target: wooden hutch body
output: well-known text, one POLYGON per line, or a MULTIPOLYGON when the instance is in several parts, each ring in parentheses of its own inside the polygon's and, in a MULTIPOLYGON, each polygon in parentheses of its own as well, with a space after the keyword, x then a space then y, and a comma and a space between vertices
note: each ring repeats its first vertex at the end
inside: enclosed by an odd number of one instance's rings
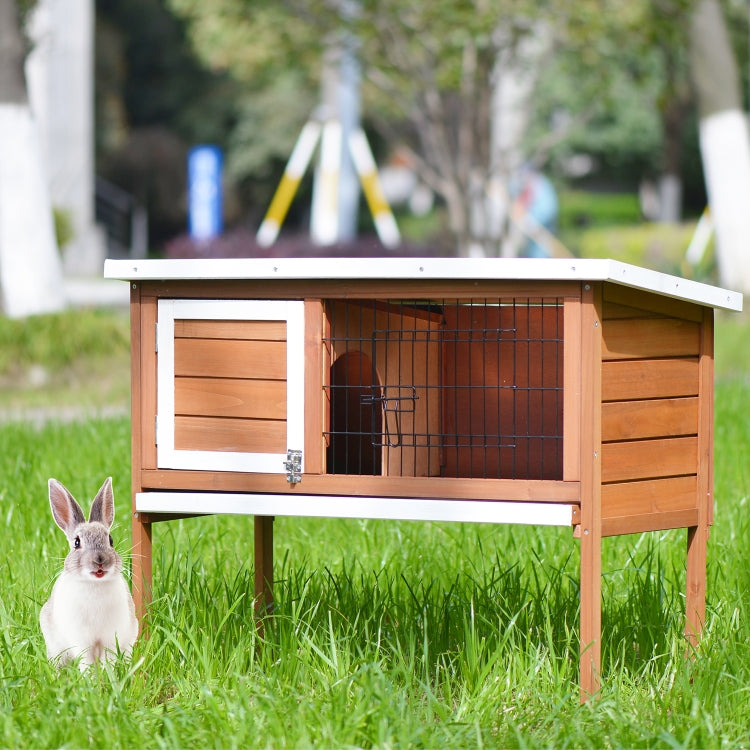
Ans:
POLYGON ((152 523, 191 515, 233 513, 255 516, 256 595, 261 609, 272 601, 273 517, 283 515, 566 525, 581 544, 581 697, 595 694, 599 685, 601 618, 601 537, 674 528, 688 530, 686 635, 696 640, 705 617, 706 541, 712 520, 713 309, 741 310, 742 295, 608 260, 376 258, 273 258, 269 259, 106 261, 105 277, 127 280, 131 287, 133 556, 134 597, 141 611, 151 590, 152 523))

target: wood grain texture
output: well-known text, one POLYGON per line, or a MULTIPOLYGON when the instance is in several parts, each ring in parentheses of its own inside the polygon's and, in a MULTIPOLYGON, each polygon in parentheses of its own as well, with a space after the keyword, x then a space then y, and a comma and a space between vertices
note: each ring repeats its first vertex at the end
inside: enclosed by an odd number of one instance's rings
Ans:
POLYGON ((599 693, 601 666, 601 550, 602 528, 601 501, 602 461, 601 430, 602 358, 601 284, 584 285, 582 293, 582 342, 581 357, 582 361, 581 446, 580 599, 580 698, 582 703, 599 693))
POLYGON ((602 445, 602 482, 615 482, 695 474, 698 454, 698 437, 682 437, 678 438, 609 443, 602 445))
POLYGON ((610 361, 602 364, 602 401, 610 401, 676 397, 685 396, 697 396, 699 391, 699 371, 697 358, 674 359, 656 359, 642 361, 610 361))
POLYGON ((286 341, 286 321, 248 320, 198 320, 176 318, 174 324, 174 333, 176 338, 191 338, 282 341, 286 341))
POLYGON ((172 470, 141 471, 139 479, 145 489, 156 490, 200 490, 244 492, 326 494, 352 496, 367 496, 485 500, 548 502, 577 504, 580 500, 580 484, 576 482, 560 482, 541 480, 494 480, 417 477, 376 477, 344 475, 304 475, 299 485, 290 485, 283 474, 273 474, 172 470))
POLYGON ((605 320, 615 317, 641 317, 653 315, 673 317, 700 323, 703 319, 703 307, 693 303, 661 295, 646 291, 611 283, 604 283, 603 300, 603 316, 605 320))
POLYGON ((286 422, 256 419, 250 420, 226 418, 194 417, 176 416, 175 421, 175 450, 191 450, 260 453, 286 453, 286 422))
POLYGON ((622 517, 604 519, 602 523, 602 536, 611 536, 646 532, 671 529, 680 529, 689 528, 697 522, 698 512, 695 508, 676 511, 672 511, 656 514, 651 513, 642 515, 632 514, 622 517))
POLYGON ((698 411, 699 403, 697 397, 683 398, 608 402, 602 405, 602 441, 621 441, 637 439, 694 435, 698 434, 698 411))
POLYGON ((604 327, 602 356, 603 360, 624 359, 643 359, 656 357, 697 356, 700 348, 700 328, 697 323, 670 318, 618 319, 607 321, 604 327))
POLYGON ((285 420, 287 412, 286 395, 286 382, 279 380, 257 380, 222 378, 194 378, 176 377, 175 382, 175 415, 181 415, 248 418, 278 420, 285 420))
POLYGON ((219 377, 238 378, 244 377, 286 380, 286 341, 244 341, 213 339, 175 339, 174 350, 175 376, 219 377))
POLYGON ((623 517, 629 515, 639 515, 669 512, 697 508, 697 478, 694 474, 687 476, 606 484, 602 488, 602 512, 603 518, 623 517))

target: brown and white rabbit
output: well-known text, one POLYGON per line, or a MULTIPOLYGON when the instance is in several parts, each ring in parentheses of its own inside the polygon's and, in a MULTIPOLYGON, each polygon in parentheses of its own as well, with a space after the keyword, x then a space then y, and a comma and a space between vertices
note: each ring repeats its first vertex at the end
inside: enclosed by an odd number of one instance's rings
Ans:
POLYGON ((128 656, 138 634, 138 623, 130 590, 122 573, 123 565, 121 558, 114 548, 110 531, 114 518, 114 503, 111 476, 106 479, 93 501, 88 523, 81 508, 68 490, 56 479, 49 479, 49 498, 53 517, 70 541, 70 551, 64 562, 64 568, 55 582, 49 599, 41 608, 40 621, 48 658, 62 664, 80 657, 79 667, 82 671, 98 660, 110 660, 119 651, 128 656))

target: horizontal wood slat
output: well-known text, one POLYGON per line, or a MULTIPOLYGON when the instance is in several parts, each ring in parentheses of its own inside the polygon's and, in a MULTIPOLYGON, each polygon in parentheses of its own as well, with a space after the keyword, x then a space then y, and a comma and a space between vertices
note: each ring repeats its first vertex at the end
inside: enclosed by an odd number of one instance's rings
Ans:
POLYGON ((189 378, 177 377, 175 381, 175 413, 179 415, 234 417, 282 420, 286 419, 286 382, 278 380, 258 380, 214 378, 189 378))
POLYGON ((176 318, 174 324, 174 335, 178 338, 212 338, 246 340, 267 340, 286 341, 286 321, 246 320, 204 320, 184 319, 176 318))
POLYGON ((175 432, 174 441, 176 450, 187 450, 261 453, 286 453, 287 430, 285 422, 266 420, 227 419, 204 417, 193 417, 177 416, 175 420, 175 432))
POLYGON ((663 437, 674 437, 698 434, 698 397, 686 398, 609 402, 602 405, 602 438, 603 442, 663 437))
POLYGON ((429 498, 543 502, 580 504, 580 483, 545 480, 464 479, 427 477, 399 477, 303 474, 300 485, 290 486, 283 474, 170 470, 145 470, 140 473, 141 486, 145 489, 231 491, 264 492, 290 492, 319 493, 337 495, 429 498))
POLYGON ((244 341, 208 339, 175 339, 174 357, 175 361, 175 376, 190 376, 244 378, 277 379, 282 380, 286 379, 286 342, 244 341))
POLYGON ((640 359, 658 357, 697 356, 700 350, 700 328, 698 323, 670 318, 620 319, 606 321, 603 326, 602 345, 602 356, 603 360, 622 359, 640 359))
POLYGON ((698 442, 696 437, 684 437, 671 439, 608 443, 602 445, 602 482, 613 482, 693 474, 696 470, 698 455, 698 442))
POLYGON ((633 515, 602 520, 602 537, 671 529, 682 529, 697 526, 699 522, 699 512, 696 508, 677 511, 672 511, 660 514, 633 515))
POLYGON ((659 313, 650 311, 637 309, 612 303, 604 303, 602 314, 603 319, 607 321, 616 319, 653 318, 664 318, 659 313))
POLYGON ((616 284, 606 283, 603 288, 603 319, 622 316, 618 313, 612 313, 615 308, 631 308, 627 317, 640 317, 646 314, 650 315, 655 314, 695 321, 699 323, 703 321, 703 308, 699 305, 686 301, 668 297, 616 284))
POLYGON ((698 503, 697 492, 697 477, 695 475, 643 481, 623 482, 602 485, 602 518, 623 517, 630 514, 639 515, 650 513, 659 513, 696 508, 698 503))
POLYGON ((633 361, 629 360, 606 362, 602 363, 602 401, 611 401, 694 396, 699 393, 699 378, 698 359, 656 359, 644 361, 633 361))

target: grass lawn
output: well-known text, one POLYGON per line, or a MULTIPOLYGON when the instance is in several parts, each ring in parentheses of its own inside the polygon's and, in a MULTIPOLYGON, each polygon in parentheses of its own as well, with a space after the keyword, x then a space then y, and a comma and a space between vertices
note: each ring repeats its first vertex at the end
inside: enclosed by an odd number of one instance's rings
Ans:
POLYGON ((568 529, 279 518, 276 522, 277 609, 261 640, 252 623, 252 518, 235 517, 194 519, 155 526, 155 587, 150 638, 138 641, 132 661, 82 675, 74 667, 58 672, 47 663, 37 617, 66 551, 67 541, 51 519, 46 494, 47 477, 60 478, 86 507, 106 476, 113 475, 118 516, 113 533, 117 548, 127 557, 129 543, 130 437, 127 416, 93 417, 41 424, 4 420, 0 425, 0 523, 4 531, 0 559, 0 748, 45 747, 170 748, 408 748, 540 747, 737 748, 750 746, 750 471, 746 448, 750 442, 750 318, 721 316, 717 328, 715 520, 709 543, 707 622, 703 642, 689 659, 683 635, 685 534, 682 530, 604 540, 603 583, 603 687, 601 699, 581 706, 578 701, 578 546, 568 529))

